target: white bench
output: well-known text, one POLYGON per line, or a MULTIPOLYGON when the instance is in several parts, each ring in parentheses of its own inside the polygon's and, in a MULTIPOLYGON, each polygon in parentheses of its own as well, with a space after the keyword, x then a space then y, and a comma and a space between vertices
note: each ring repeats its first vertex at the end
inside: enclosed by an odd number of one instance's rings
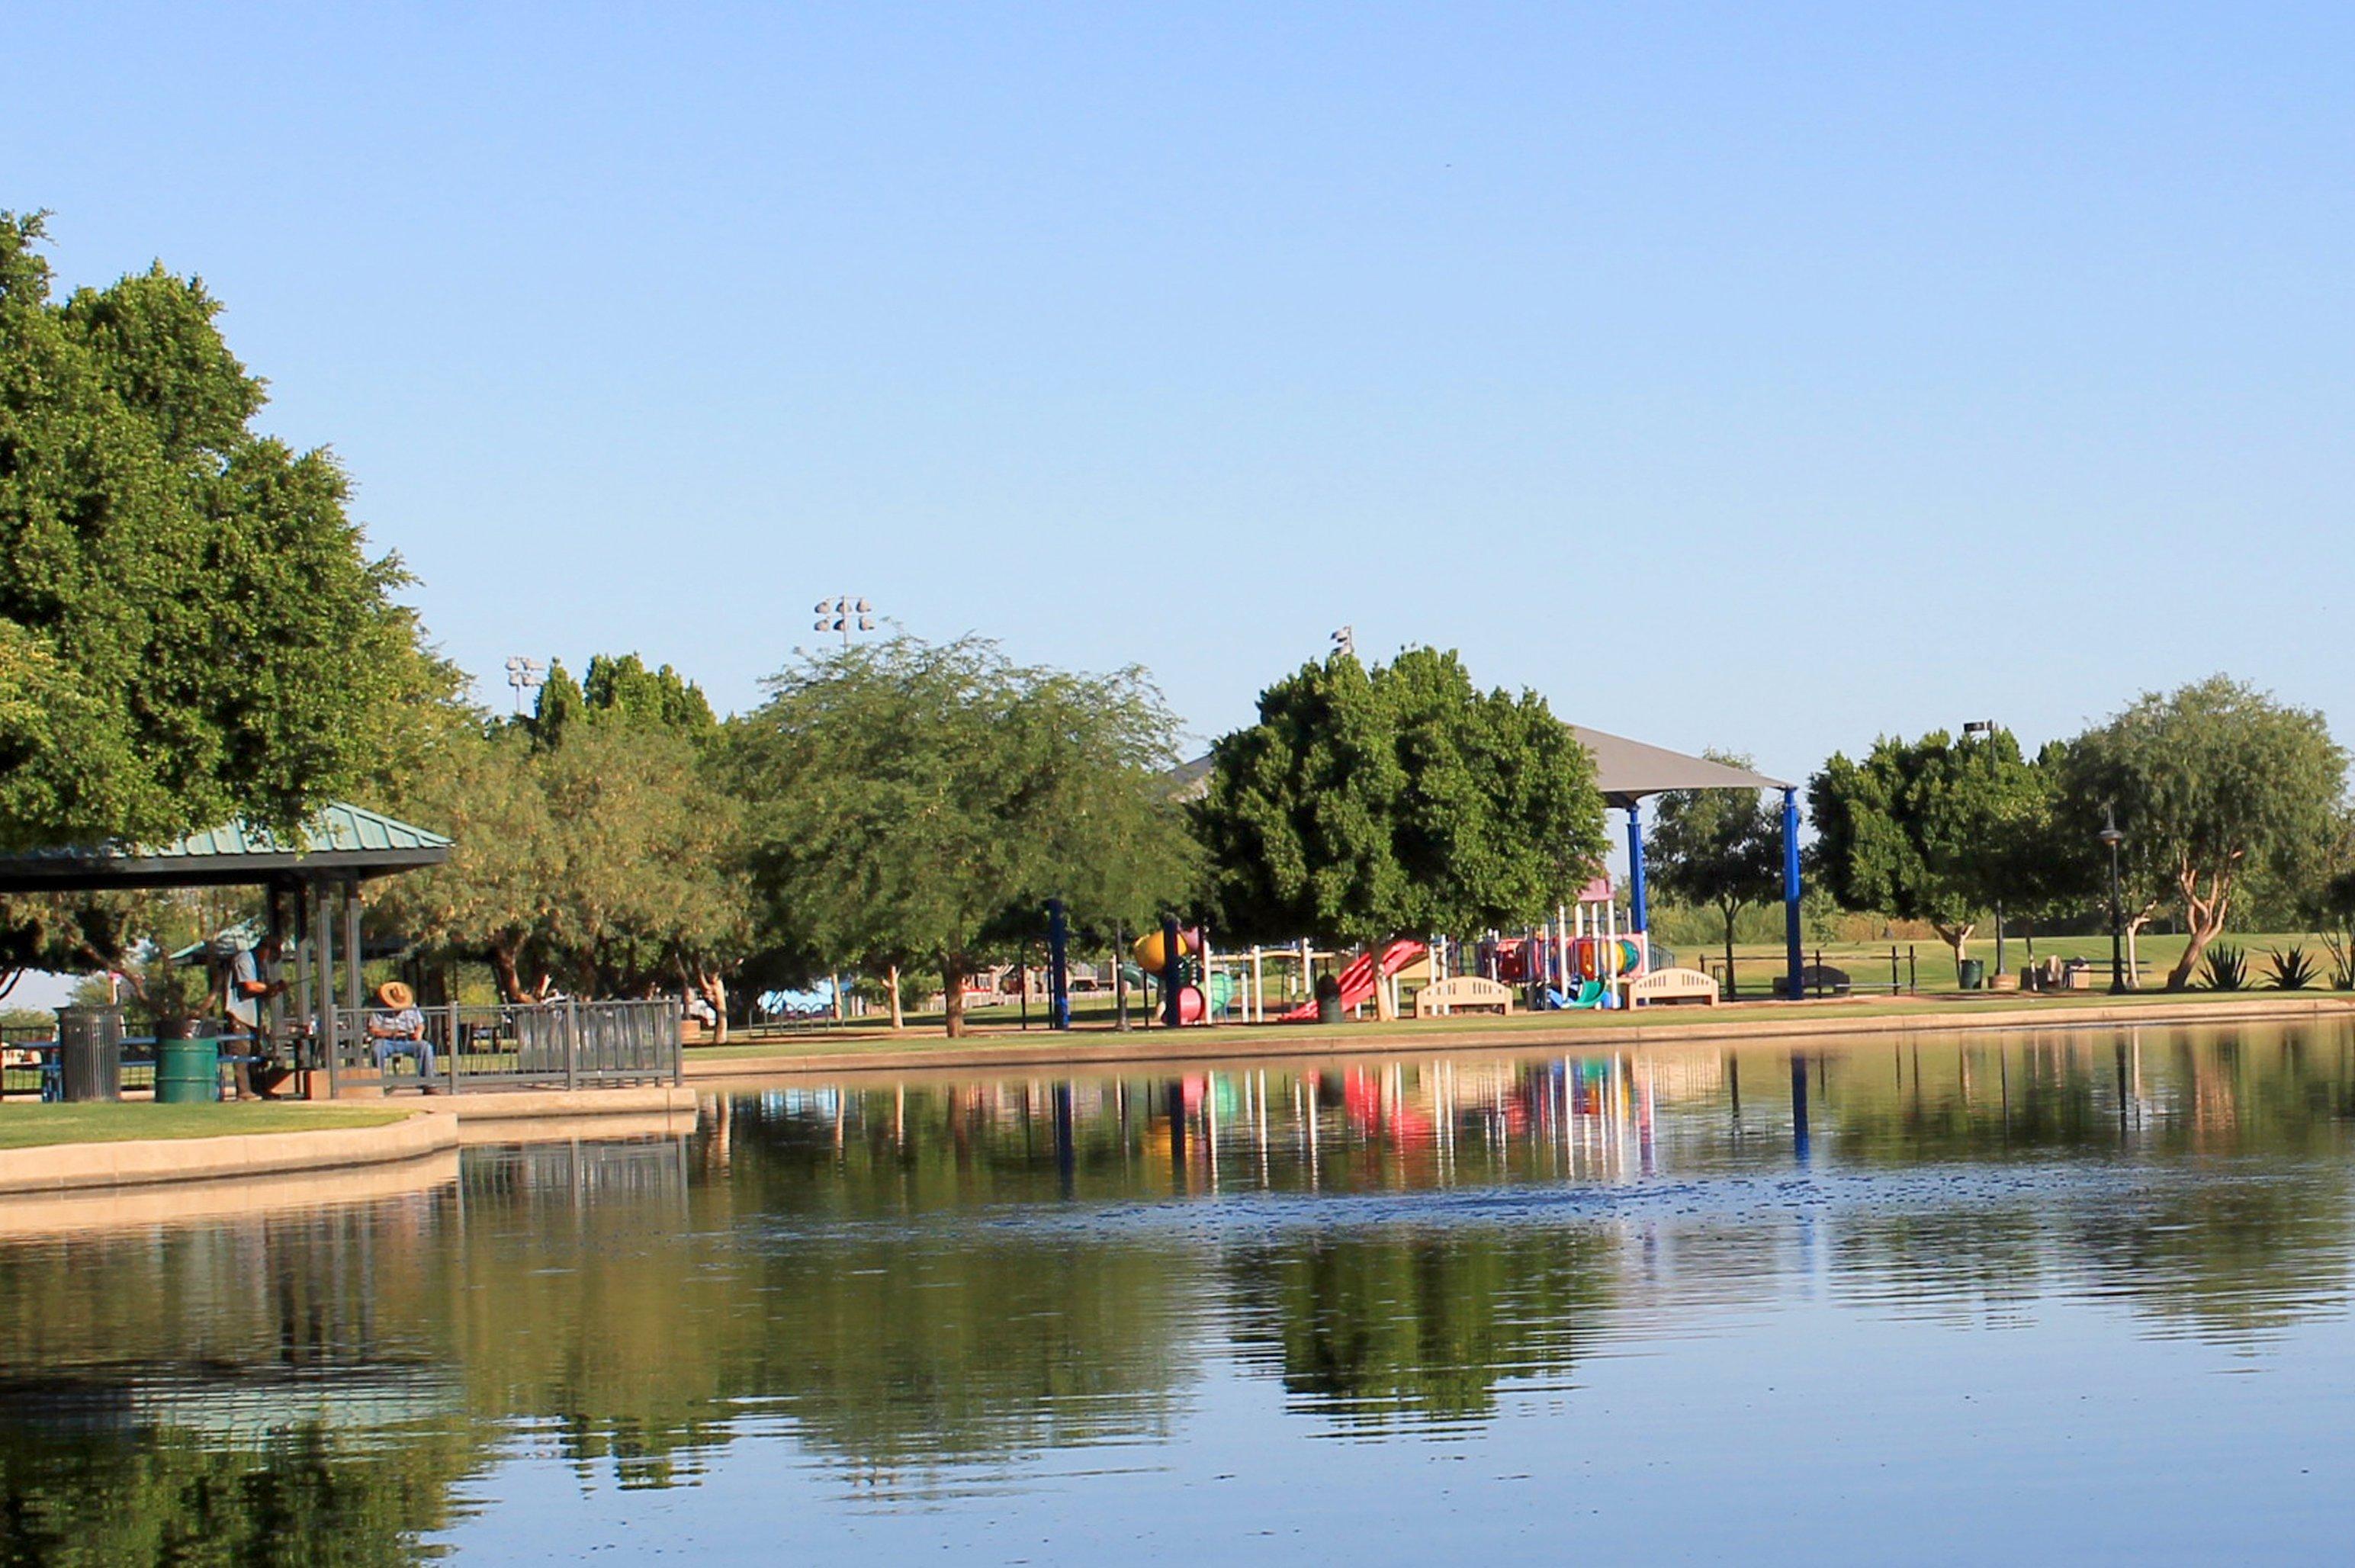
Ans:
POLYGON ((1456 1011, 1493 1010, 1508 1016, 1515 1008, 1515 994, 1512 988, 1499 982, 1475 976, 1460 976, 1441 980, 1419 989, 1414 997, 1414 1014, 1417 1019, 1450 1016, 1456 1011))
POLYGON ((1656 1001, 1697 998, 1710 1006, 1718 1004, 1721 995, 1718 982, 1709 976, 1689 968, 1671 967, 1653 971, 1626 983, 1626 997, 1629 1008, 1644 1006, 1656 1001))

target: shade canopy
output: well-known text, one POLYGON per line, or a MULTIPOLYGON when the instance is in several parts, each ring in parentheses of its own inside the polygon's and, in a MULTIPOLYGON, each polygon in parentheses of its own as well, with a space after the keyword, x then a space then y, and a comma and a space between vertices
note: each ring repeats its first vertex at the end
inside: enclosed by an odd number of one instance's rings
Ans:
MULTIPOLYGON (((1700 790, 1784 790, 1793 785, 1753 772, 1576 725, 1568 725, 1570 731, 1593 757, 1599 791, 1607 805, 1625 809, 1646 796, 1671 791, 1700 790)), ((1180 765, 1167 775, 1178 800, 1199 799, 1207 794, 1212 760, 1207 755, 1180 765)))
POLYGON ((1571 731, 1594 759, 1598 788, 1608 805, 1624 809, 1634 805, 1646 796, 1673 791, 1705 790, 1785 790, 1794 785, 1753 772, 1577 725, 1570 725, 1571 731))
POLYGON ((210 886, 275 885, 328 877, 363 880, 442 863, 453 847, 449 837, 349 804, 332 803, 290 837, 239 823, 200 832, 160 847, 111 844, 48 848, 0 857, 0 892, 17 893, 210 886))

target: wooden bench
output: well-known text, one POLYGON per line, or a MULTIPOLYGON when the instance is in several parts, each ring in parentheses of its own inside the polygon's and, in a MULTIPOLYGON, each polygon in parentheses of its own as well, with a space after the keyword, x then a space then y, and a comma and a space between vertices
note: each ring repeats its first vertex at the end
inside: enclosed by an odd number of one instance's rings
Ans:
POLYGON ((1689 968, 1670 967, 1652 971, 1626 983, 1626 1003, 1631 1008, 1663 1000, 1699 999, 1706 1005, 1716 1006, 1721 997, 1719 983, 1708 975, 1689 968))
POLYGON ((1506 1016, 1514 1011, 1516 996, 1512 988, 1499 982, 1475 976, 1461 976, 1440 980, 1419 990, 1414 997, 1414 1016, 1418 1019, 1452 1016, 1455 1012, 1491 1010, 1506 1016))

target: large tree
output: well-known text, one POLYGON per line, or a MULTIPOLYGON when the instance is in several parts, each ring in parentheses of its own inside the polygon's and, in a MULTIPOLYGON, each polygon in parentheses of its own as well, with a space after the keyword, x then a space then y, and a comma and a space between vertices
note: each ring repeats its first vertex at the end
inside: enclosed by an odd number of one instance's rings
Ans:
MULTIPOLYGON (((1742 908, 1774 902, 1781 894, 1782 832, 1779 811, 1762 791, 1700 790, 1664 793, 1657 800, 1655 821, 1647 838, 1653 883, 1669 896, 1688 904, 1712 906, 1721 914, 1729 984, 1734 972, 1735 922, 1742 908)), ((1754 765, 1747 756, 1706 750, 1707 759, 1747 772, 1754 765)))
POLYGON ((687 737, 662 726, 588 724, 574 728, 556 746, 538 746, 511 727, 485 722, 450 741, 401 800, 404 812, 443 827, 456 841, 447 864, 388 882, 379 896, 379 916, 432 953, 488 961, 505 997, 523 1000, 544 971, 577 991, 601 995, 638 994, 673 979, 702 988, 725 1016, 727 971, 742 955, 749 934, 745 893, 735 874, 737 809, 712 780, 709 763, 687 737))
POLYGON ((154 271, 53 301, 39 218, 0 213, 0 846, 107 839, 163 840, 233 817, 290 828, 327 799, 382 783, 412 712, 447 693, 448 672, 421 652, 411 614, 390 597, 407 579, 394 557, 371 557, 346 512, 346 479, 326 451, 295 452, 250 428, 263 401, 262 384, 231 355, 213 321, 219 307, 199 281, 154 271))
POLYGON ((1032 934, 1044 900, 1062 896, 1082 915, 1140 922, 1191 890, 1195 853, 1162 777, 1174 760, 1175 721, 1141 670, 1093 677, 1014 666, 993 643, 971 637, 942 645, 900 637, 806 656, 772 680, 770 700, 733 727, 731 780, 748 815, 750 871, 774 946, 811 952, 825 962, 874 967, 926 961, 943 974, 949 1034, 964 1032, 963 980, 992 944, 1032 934))
POLYGON ((1977 923, 2015 885, 2024 844, 2033 841, 2051 797, 2051 784, 2007 731, 1957 741, 1941 730, 1911 742, 1884 736, 1860 763, 1836 753, 1809 784, 1817 872, 1842 907, 1929 923, 1962 963, 1977 923))
MULTIPOLYGON (((1604 856, 1603 809, 1590 757, 1535 692, 1478 691, 1456 655, 1423 647, 1369 668, 1347 652, 1307 666, 1260 694, 1258 722, 1215 742, 1208 792, 1195 811, 1196 827, 1212 859, 1216 904, 1228 929, 1252 938, 1313 936, 1376 947, 1397 935, 1463 934, 1538 918, 1592 878, 1604 856)), ((1378 1007, 1388 1013, 1388 991, 1377 987, 1378 1007)))
POLYGON ((2068 812, 2082 829, 2098 825, 2104 805, 2114 807, 2132 885, 2173 904, 2190 940, 2167 981, 2171 989, 2187 987, 2207 947, 2225 929, 2236 891, 2253 869, 2300 855, 2318 854, 2332 837, 2345 792, 2347 758, 2318 711, 2291 708, 2221 674, 2165 695, 2151 693, 2073 743, 2066 764, 2068 812))

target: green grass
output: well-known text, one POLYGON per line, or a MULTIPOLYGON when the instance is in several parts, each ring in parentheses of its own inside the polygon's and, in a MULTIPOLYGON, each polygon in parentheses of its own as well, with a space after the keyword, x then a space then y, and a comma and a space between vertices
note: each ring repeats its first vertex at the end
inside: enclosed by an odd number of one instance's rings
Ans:
POLYGON ((299 1104, 239 1103, 218 1104, 162 1104, 131 1102, 80 1104, 10 1104, 0 1108, 0 1149, 26 1148, 74 1143, 186 1138, 377 1126, 403 1119, 410 1111, 344 1106, 314 1106, 299 1104))
MULTIPOLYGON (((1640 1024, 1647 1029, 1724 1026, 1741 1021, 1786 1022, 1807 1015, 1776 1004, 1651 1008, 1634 1016, 1623 1011, 1561 1011, 1380 1023, 1367 1021, 1327 1027, 1303 1025, 1223 1025, 1212 1031, 1188 1029, 1182 1042, 1190 1052, 1212 1041, 1240 1046, 1280 1040, 1309 1052, 1380 1049, 1385 1040, 1462 1034, 1469 1038, 1525 1034, 1534 1042, 1640 1024)), ((1056 1037, 1036 1022, 1027 1033, 993 1018, 958 1042, 945 1040, 937 1016, 910 1019, 908 1030, 897 1037, 856 1025, 797 1030, 716 1047, 689 1048, 688 1061, 781 1060, 803 1056, 872 1056, 884 1061, 898 1053, 954 1048, 980 1055, 1065 1044, 1087 1049, 1124 1042, 1140 1059, 1152 1057, 1167 1038, 1162 1030, 1138 1028, 1124 1036, 1075 1008, 1073 1034, 1056 1037)), ((1968 997, 1927 995, 1810 1004, 1824 1019, 1968 1018, 1999 1008, 2025 1008, 2059 1014, 2120 1004, 2174 1008, 2264 999, 2266 991, 2168 993, 2155 988, 2115 998, 2102 990, 2040 995, 1982 993, 1968 997)), ((2333 994, 2311 990, 2287 995, 2319 1001, 2333 994)))

